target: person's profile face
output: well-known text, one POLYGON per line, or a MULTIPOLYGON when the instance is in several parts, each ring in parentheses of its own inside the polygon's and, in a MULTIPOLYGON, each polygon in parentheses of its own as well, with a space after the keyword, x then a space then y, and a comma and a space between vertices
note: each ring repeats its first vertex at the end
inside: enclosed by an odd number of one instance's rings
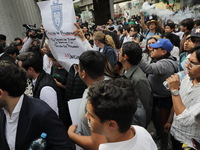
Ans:
POLYGON ((190 56, 187 61, 189 63, 185 63, 187 64, 186 67, 188 71, 188 75, 191 77, 189 78, 198 79, 200 78, 200 63, 197 58, 196 53, 197 52, 193 52, 190 56))
POLYGON ((101 123, 101 122, 98 116, 94 113, 94 109, 91 103, 89 102, 91 101, 88 101, 87 106, 87 114, 86 112, 85 117, 88 121, 88 125, 90 128, 91 132, 97 133, 100 134, 104 134, 102 133, 103 129, 103 124, 105 123, 101 123))
POLYGON ((165 32, 173 32, 173 31, 169 26, 165 26, 165 32))
POLYGON ((186 37, 186 41, 184 42, 184 50, 187 51, 191 50, 193 47, 195 47, 195 44, 192 42, 191 38, 188 38, 190 35, 189 35, 186 37), (188 38, 188 39, 187 38, 188 38))

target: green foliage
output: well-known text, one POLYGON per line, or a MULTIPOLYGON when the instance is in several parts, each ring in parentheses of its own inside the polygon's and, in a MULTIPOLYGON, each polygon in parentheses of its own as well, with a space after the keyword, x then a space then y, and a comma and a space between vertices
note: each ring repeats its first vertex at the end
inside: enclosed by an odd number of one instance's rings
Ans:
POLYGON ((76 15, 80 15, 81 14, 81 10, 79 6, 80 5, 74 5, 75 13, 76 15))

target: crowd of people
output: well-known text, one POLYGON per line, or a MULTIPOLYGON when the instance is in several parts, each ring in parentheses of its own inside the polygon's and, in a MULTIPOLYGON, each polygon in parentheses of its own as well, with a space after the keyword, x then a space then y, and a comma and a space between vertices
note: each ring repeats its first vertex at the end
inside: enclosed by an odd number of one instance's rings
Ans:
POLYGON ((200 20, 195 20, 192 18, 185 18, 180 24, 176 24, 170 20, 164 20, 155 16, 144 16, 142 12, 140 15, 135 16, 127 22, 123 19, 116 22, 111 19, 104 25, 96 25, 91 28, 86 24, 75 23, 77 30, 73 31, 75 36, 79 37, 85 50, 79 57, 79 64, 73 64, 67 72, 54 57, 48 45, 48 38, 45 34, 45 29, 41 27, 42 39, 32 30, 28 30, 25 39, 17 37, 10 44, 6 43, 6 35, 0 34, 0 150, 23 150, 28 149, 32 141, 38 137, 44 132, 47 134, 47 145, 46 149, 70 150, 75 149, 75 144, 86 150, 108 150, 112 149, 127 150, 138 149, 147 150, 167 150, 200 149, 199 145, 200 141, 200 126, 199 122, 200 108, 200 59, 200 20), (73 124, 69 112, 68 101, 78 98, 82 98, 79 109, 80 125, 81 132, 76 132, 78 126, 73 124), (150 133, 147 128, 152 121, 156 131, 150 133), (185 74, 181 78, 180 74, 185 74))

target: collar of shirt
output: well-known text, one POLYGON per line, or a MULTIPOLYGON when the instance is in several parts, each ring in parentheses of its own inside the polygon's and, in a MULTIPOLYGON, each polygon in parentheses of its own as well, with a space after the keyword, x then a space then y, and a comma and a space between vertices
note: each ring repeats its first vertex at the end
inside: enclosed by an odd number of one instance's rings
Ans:
POLYGON ((24 96, 25 95, 21 95, 20 99, 19 100, 12 113, 10 117, 8 110, 7 112, 7 110, 3 108, 3 110, 6 116, 7 121, 10 122, 14 122, 19 116, 19 114, 21 109, 24 96))
POLYGON ((32 80, 33 87, 34 86, 35 86, 37 79, 38 78, 32 80))

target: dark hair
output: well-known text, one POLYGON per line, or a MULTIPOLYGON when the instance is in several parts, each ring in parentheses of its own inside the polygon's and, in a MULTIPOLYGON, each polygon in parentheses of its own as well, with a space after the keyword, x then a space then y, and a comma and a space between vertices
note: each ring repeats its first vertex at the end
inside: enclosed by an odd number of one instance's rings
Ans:
POLYGON ((5 54, 9 55, 12 54, 13 55, 14 54, 18 55, 19 54, 19 50, 14 46, 9 46, 5 48, 5 54))
POLYGON ((200 62, 200 46, 196 46, 190 50, 190 53, 196 52, 196 56, 199 62, 200 62))
POLYGON ((200 24, 200 19, 198 19, 194 21, 194 25, 199 26, 200 24))
POLYGON ((105 56, 104 54, 97 51, 88 50, 88 51, 83 52, 79 58, 79 65, 81 70, 85 70, 85 71, 91 78, 96 79, 99 77, 104 75, 105 62, 106 62, 105 56))
POLYGON ((176 43, 175 39, 176 41, 176 39, 173 38, 173 33, 169 32, 165 32, 163 37, 164 37, 170 40, 170 41, 174 46, 176 43))
POLYGON ((9 96, 15 97, 19 97, 20 96, 24 93, 26 86, 26 76, 25 72, 21 69, 15 64, 11 62, 7 61, 0 61, 0 89, 4 90, 8 92, 9 96))
POLYGON ((2 34, 0 34, 0 40, 6 40, 6 36, 2 34))
POLYGON ((131 29, 129 26, 125 26, 122 28, 128 32, 130 32, 130 28, 131 29))
POLYGON ((43 58, 39 55, 35 53, 31 52, 26 52, 22 53, 17 56, 17 60, 22 61, 22 67, 26 70, 30 67, 34 67, 32 68, 36 71, 35 72, 39 73, 43 71, 43 58))
POLYGON ((168 26, 171 28, 169 29, 175 29, 175 24, 171 22, 169 24, 168 22, 165 26, 165 27, 168 26))
POLYGON ((136 31, 139 33, 140 32, 140 28, 139 25, 134 25, 131 27, 135 29, 133 30, 136 31))
POLYGON ((114 22, 112 18, 111 18, 107 21, 112 20, 110 21, 114 22))
POLYGON ((122 45, 122 56, 126 55, 125 54, 129 57, 128 62, 133 65, 138 65, 141 60, 142 56, 142 48, 139 46, 140 45, 132 41, 129 42, 127 42, 122 45))
POLYGON ((123 32, 123 28, 121 27, 119 27, 118 30, 122 35, 123 32))
POLYGON ((195 45, 196 46, 200 45, 200 38, 198 37, 191 37, 191 40, 195 45))
POLYGON ((182 22, 181 20, 181 25, 185 27, 186 27, 188 28, 186 29, 191 31, 192 30, 194 26, 194 22, 192 18, 188 18, 184 19, 182 22))
POLYGON ((116 121, 119 127, 119 132, 123 133, 127 131, 130 127, 132 122, 133 116, 137 108, 137 104, 136 103, 137 99, 137 95, 135 93, 133 85, 132 84, 131 85, 129 80, 121 78, 118 78, 114 80, 106 80, 100 81, 96 83, 89 88, 88 97, 88 99, 91 103, 93 107, 94 112, 100 119, 102 123, 108 120, 112 120, 116 121))
POLYGON ((17 37, 13 40, 16 41, 20 40, 18 41, 20 41, 19 45, 23 45, 23 42, 21 38, 17 37))
POLYGON ((4 47, 2 42, 0 42, 0 54, 4 52, 4 47))

